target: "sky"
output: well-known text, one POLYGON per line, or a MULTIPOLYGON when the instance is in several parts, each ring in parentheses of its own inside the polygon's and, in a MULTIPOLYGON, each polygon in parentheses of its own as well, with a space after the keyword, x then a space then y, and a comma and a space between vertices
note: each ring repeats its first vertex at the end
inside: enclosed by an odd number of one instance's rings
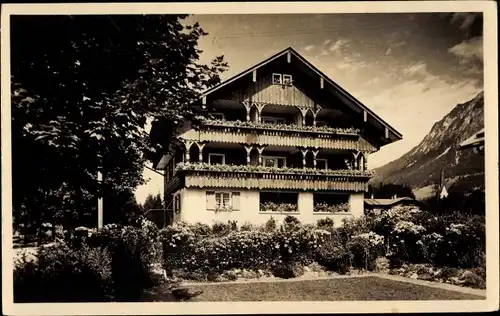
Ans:
MULTIPOLYGON (((336 14, 192 15, 184 23, 191 24, 197 21, 208 34, 200 40, 199 47, 203 52, 200 57, 200 62, 209 63, 212 58, 222 55, 229 64, 229 71, 222 75, 223 81, 288 47, 292 47, 334 81, 349 92, 403 135, 403 140, 382 147, 379 152, 369 156, 368 168, 376 168, 398 158, 418 144, 430 130, 433 125, 460 103, 470 100, 483 89, 483 52, 482 17, 480 13, 405 13, 373 14, 336 14)), ((138 201, 143 202, 148 194, 156 194, 163 191, 162 176, 146 169, 145 177, 151 180, 147 184, 138 188, 136 195, 138 201)))

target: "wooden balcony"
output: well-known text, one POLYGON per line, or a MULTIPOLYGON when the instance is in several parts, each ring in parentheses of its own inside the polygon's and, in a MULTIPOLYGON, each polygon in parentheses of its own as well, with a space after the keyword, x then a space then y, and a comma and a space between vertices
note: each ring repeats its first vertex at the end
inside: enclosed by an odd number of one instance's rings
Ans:
POLYGON ((272 189, 282 190, 286 189, 291 190, 317 190, 361 192, 367 190, 367 183, 373 174, 371 172, 355 170, 325 170, 303 169, 279 168, 271 168, 252 166, 216 166, 194 163, 179 166, 176 173, 178 177, 182 179, 185 187, 212 188, 272 189))
POLYGON ((376 152, 376 148, 360 136, 360 132, 353 129, 335 129, 313 128, 307 129, 298 127, 294 128, 289 126, 285 127, 280 125, 274 126, 267 124, 257 124, 246 126, 245 123, 236 124, 233 122, 211 121, 208 120, 201 123, 198 131, 192 131, 200 135, 185 135, 189 138, 193 137, 200 142, 207 141, 214 141, 228 143, 253 144, 272 146, 306 147, 351 150, 370 152, 376 152))

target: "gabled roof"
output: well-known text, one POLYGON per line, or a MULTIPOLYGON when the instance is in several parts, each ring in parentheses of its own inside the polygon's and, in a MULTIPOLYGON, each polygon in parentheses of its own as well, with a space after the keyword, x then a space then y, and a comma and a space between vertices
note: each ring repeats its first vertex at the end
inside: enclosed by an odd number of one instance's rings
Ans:
POLYGON ((385 206, 389 207, 404 201, 408 201, 412 202, 419 203, 419 202, 409 197, 399 197, 401 198, 389 199, 366 199, 364 200, 365 204, 372 206, 385 206))
POLYGON ((366 111, 367 115, 375 119, 380 124, 388 129, 388 131, 392 133, 397 140, 402 139, 402 134, 400 133, 377 115, 353 96, 341 87, 317 68, 291 47, 288 47, 259 63, 249 68, 213 87, 203 92, 201 98, 205 97, 212 93, 233 82, 268 64, 289 53, 296 58, 321 78, 323 78, 325 85, 325 89, 329 86, 338 92, 344 97, 361 110, 366 111))
POLYGON ((484 145, 484 139, 485 135, 484 132, 484 128, 478 132, 473 135, 469 138, 464 141, 459 145, 459 149, 466 149, 476 147, 482 145, 484 145))

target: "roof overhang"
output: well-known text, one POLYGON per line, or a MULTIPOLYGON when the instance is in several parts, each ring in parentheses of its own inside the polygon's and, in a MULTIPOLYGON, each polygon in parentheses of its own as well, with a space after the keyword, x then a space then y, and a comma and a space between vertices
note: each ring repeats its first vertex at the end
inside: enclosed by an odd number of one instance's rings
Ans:
POLYGON ((484 131, 484 127, 483 129, 476 133, 475 134, 464 141, 459 145, 459 150, 469 149, 472 148, 476 148, 482 146, 484 146, 484 135, 485 137, 484 131))
POLYGON ((318 82, 322 80, 324 88, 329 89, 334 92, 337 96, 345 101, 346 105, 350 106, 352 109, 362 114, 366 119, 368 121, 372 120, 385 129, 386 139, 386 144, 391 143, 402 139, 402 134, 400 133, 381 118, 366 106, 345 90, 308 61, 296 51, 290 47, 284 50, 279 52, 259 63, 247 69, 217 85, 203 92, 200 97, 202 100, 206 101, 207 96, 232 83, 252 73, 262 67, 282 57, 286 56, 290 61, 292 56, 304 65, 315 74, 318 76, 318 82))

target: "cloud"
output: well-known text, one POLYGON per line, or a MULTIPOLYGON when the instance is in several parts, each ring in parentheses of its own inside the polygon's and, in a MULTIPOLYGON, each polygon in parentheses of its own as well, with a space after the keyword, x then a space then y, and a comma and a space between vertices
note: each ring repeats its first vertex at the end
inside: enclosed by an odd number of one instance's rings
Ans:
POLYGON ((329 51, 334 52, 334 51, 338 51, 343 48, 347 46, 350 42, 350 40, 344 39, 339 39, 329 47, 329 51))
POLYGON ((325 46, 329 44, 329 42, 330 44, 332 40, 330 39, 328 39, 324 41, 323 45, 325 45, 325 46))
POLYGON ((427 69, 427 64, 424 62, 419 62, 414 64, 410 65, 403 69, 403 73, 408 76, 421 75, 427 78, 430 74, 427 69))
POLYGON ((309 45, 305 47, 304 46, 304 50, 308 52, 312 51, 315 47, 315 45, 309 45))
POLYGON ((459 29, 464 30, 468 30, 473 24, 478 17, 478 13, 453 13, 451 19, 451 24, 458 23, 460 23, 459 29))
POLYGON ((386 51, 385 54, 387 56, 392 52, 392 48, 389 47, 386 51))
POLYGON ((455 55, 459 60, 460 64, 465 64, 471 62, 477 61, 483 63, 483 40, 482 36, 478 36, 470 39, 469 40, 465 40, 458 44, 448 49, 448 52, 455 55))

